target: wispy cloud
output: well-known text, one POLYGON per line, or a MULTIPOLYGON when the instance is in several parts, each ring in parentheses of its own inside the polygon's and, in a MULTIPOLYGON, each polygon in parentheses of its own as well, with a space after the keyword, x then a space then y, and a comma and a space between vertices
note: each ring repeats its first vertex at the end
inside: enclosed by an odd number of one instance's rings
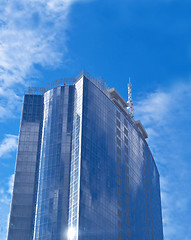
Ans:
POLYGON ((191 178, 190 174, 191 168, 189 161, 191 152, 190 140, 191 132, 190 123, 191 125, 191 119, 190 115, 191 109, 190 105, 191 99, 191 83, 187 81, 187 83, 184 81, 172 86, 167 90, 158 90, 153 93, 148 94, 145 98, 138 102, 135 107, 136 113, 136 117, 142 121, 149 134, 149 143, 155 157, 161 176, 161 183, 163 215, 164 233, 166 240, 187 239, 191 234, 191 230, 188 225, 191 220, 191 217, 187 213, 189 210, 189 205, 188 203, 191 199, 189 182, 191 182, 191 178))
POLYGON ((17 145, 18 137, 14 135, 7 134, 3 140, 0 145, 0 158, 7 156, 9 154, 17 149, 17 145))
POLYGON ((66 31, 67 23, 66 19, 71 1, 46 1, 22 0, 20 1, 4 1, 1 8, 1 31, 0 35, 1 43, 0 48, 1 58, 0 62, 1 70, 1 82, 5 87, 10 86, 16 83, 20 83, 25 84, 26 78, 32 71, 35 64, 40 64, 44 66, 54 66, 61 62, 61 57, 63 53, 60 53, 58 45, 57 46, 58 41, 63 40, 63 46, 65 43, 65 39, 64 35, 58 36, 60 30, 66 31), (58 40, 57 37, 61 37, 58 40))
POLYGON ((12 195, 13 188, 14 180, 14 176, 16 175, 12 174, 9 178, 8 183, 8 191, 7 192, 12 195))
POLYGON ((11 1, 2 0, 0 7, 0 86, 0 97, 3 99, 0 104, 0 118, 10 117, 18 102, 19 98, 18 87, 24 86, 28 85, 29 80, 36 78, 38 74, 37 68, 35 66, 39 65, 43 67, 50 67, 54 68, 59 66, 63 61, 67 49, 66 45, 67 37, 66 30, 68 27, 67 17, 72 3, 77 2, 77 0, 22 0, 9 0, 11 1), (8 102, 4 100, 8 98, 8 102), (11 100, 13 104, 9 104, 11 100))
MULTIPOLYGON (((142 99, 136 103, 136 117, 141 119, 144 125, 148 130, 150 132, 155 134, 157 129, 161 127, 168 126, 169 130, 169 124, 177 120, 177 116, 180 119, 187 116, 187 121, 189 118, 190 107, 189 102, 191 98, 191 82, 186 83, 180 82, 166 90, 161 90, 159 89, 154 92, 147 95, 142 99)), ((176 122, 173 123, 176 124, 176 122)))
POLYGON ((9 210, 11 201, 11 197, 13 188, 14 174, 13 174, 8 178, 7 177, 6 182, 1 183, 2 187, 0 190, 0 216, 1 214, 0 223, 0 235, 2 240, 4 240, 6 239, 7 229, 8 229, 9 215, 6 214, 10 211, 9 210))
POLYGON ((166 119, 165 116, 167 113, 172 102, 172 95, 158 90, 159 91, 157 91, 146 96, 146 98, 139 102, 138 103, 136 107, 137 114, 141 115, 142 120, 146 125, 154 123, 158 125, 161 124, 163 124, 166 119))

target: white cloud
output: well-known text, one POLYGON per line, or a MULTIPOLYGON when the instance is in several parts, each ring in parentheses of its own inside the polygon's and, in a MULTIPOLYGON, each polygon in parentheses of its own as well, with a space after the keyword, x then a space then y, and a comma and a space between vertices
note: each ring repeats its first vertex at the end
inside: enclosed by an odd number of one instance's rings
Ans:
POLYGON ((39 77, 38 72, 35 67, 35 65, 40 65, 44 67, 50 67, 54 68, 59 66, 63 61, 66 51, 66 45, 67 37, 66 30, 68 27, 67 17, 72 3, 77 2, 73 0, 11 0, 2 0, 0 6, 0 85, 0 94, 3 99, 8 99, 8 102, 4 101, 0 103, 0 119, 4 119, 6 117, 11 117, 11 112, 17 112, 16 106, 18 102, 13 101, 18 99, 18 95, 21 96, 18 92, 18 83, 20 88, 29 85, 29 80, 39 77), (11 100, 13 104, 8 104, 11 100), (3 94, 5 91, 7 95, 3 94), (11 87, 11 92, 9 92, 11 87))
POLYGON ((70 1, 26 1, 27 0, 15 1, 5 1, 3 6, 4 10, 2 10, 1 18, 4 24, 1 27, 0 39, 1 39, 0 49, 1 57, 0 63, 1 69, 1 83, 5 86, 10 86, 16 83, 20 83, 25 84, 25 79, 32 69, 34 64, 37 64, 53 66, 61 61, 61 55, 56 45, 56 36, 59 30, 63 30, 64 31, 67 25, 66 18, 70 1), (58 3, 62 2, 62 4, 58 3))
POLYGON ((3 140, 0 145, 0 158, 6 156, 10 153, 16 150, 17 149, 17 145, 18 137, 14 135, 7 134, 3 140))
POLYGON ((189 117, 190 109, 189 101, 191 100, 191 82, 186 82, 179 82, 167 90, 158 90, 153 93, 146 95, 144 99, 142 99, 135 104, 135 112, 136 118, 141 120, 145 127, 152 136, 157 136, 159 128, 167 126, 178 117, 180 119, 186 116, 189 117))
POLYGON ((3 195, 0 199, 0 203, 3 204, 10 204, 10 199, 7 195, 3 195))
POLYGON ((171 95, 164 92, 157 91, 157 92, 149 94, 145 99, 137 103, 136 110, 139 115, 141 115, 143 123, 145 124, 149 124, 153 122, 157 123, 158 124, 162 123, 165 118, 165 116, 167 113, 170 105, 172 101, 171 95))
POLYGON ((11 201, 12 192, 13 190, 14 178, 14 174, 13 174, 8 178, 7 179, 7 180, 5 184, 4 185, 5 188, 1 188, 0 191, 0 203, 4 204, 8 204, 9 205, 11 201))
POLYGON ((17 113, 21 111, 21 107, 22 97, 19 97, 15 92, 13 89, 5 88, 7 87, 1 87, 0 85, 0 99, 1 97, 0 106, 0 119, 1 121, 6 118, 15 118, 17 113))
POLYGON ((7 232, 8 228, 9 220, 10 213, 9 215, 10 209, 11 199, 12 195, 13 185, 14 178, 14 174, 12 174, 8 179, 7 177, 6 182, 1 182, 1 184, 3 188, 0 189, 0 216, 1 214, 0 223, 0 233, 1 239, 6 239, 7 232))
POLYGON ((16 175, 12 174, 9 178, 8 185, 8 191, 7 192, 12 195, 13 188, 14 180, 14 176, 16 175))

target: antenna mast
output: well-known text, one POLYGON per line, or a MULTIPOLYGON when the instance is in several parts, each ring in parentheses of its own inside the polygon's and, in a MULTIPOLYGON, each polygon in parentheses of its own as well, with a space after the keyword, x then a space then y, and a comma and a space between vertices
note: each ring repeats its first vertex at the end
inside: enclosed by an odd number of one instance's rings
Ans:
POLYGON ((131 117, 133 118, 134 116, 134 111, 132 97, 132 85, 130 80, 130 76, 129 78, 128 89, 128 99, 127 103, 128 105, 127 110, 128 110, 131 117))

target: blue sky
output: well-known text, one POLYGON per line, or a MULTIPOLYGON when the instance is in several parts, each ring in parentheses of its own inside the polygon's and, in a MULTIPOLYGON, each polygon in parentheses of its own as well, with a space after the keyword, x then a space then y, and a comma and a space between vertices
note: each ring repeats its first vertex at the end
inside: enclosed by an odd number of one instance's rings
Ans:
POLYGON ((102 76, 109 86, 114 87, 127 99, 127 90, 126 86, 129 76, 131 76, 133 87, 133 97, 135 108, 135 118, 141 120, 150 135, 148 141, 155 158, 161 177, 161 184, 164 232, 165 240, 191 240, 191 193, 190 189, 191 179, 191 146, 190 142, 191 132, 191 16, 191 2, 184 0, 179 1, 175 0, 117 0, 19 0, 0 0, 0 217, 0 240, 5 240, 12 188, 21 111, 23 93, 29 85, 34 86, 43 86, 56 79, 67 77, 75 77, 84 68, 96 78, 102 76))

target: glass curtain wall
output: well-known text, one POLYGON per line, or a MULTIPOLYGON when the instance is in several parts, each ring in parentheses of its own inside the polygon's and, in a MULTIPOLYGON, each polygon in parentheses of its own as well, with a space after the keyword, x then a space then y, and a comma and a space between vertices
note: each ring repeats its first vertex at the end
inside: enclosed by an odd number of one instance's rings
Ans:
POLYGON ((15 173, 14 187, 13 191, 11 208, 10 219, 9 225, 8 240, 19 240, 23 239, 27 240, 31 240, 33 236, 36 196, 38 176, 37 171, 38 173, 40 151, 41 143, 41 136, 43 105, 43 96, 33 95, 25 95, 24 100, 21 123, 20 128, 19 140, 15 173))
POLYGON ((85 78, 84 81, 83 108, 82 139, 82 148, 81 171, 80 194, 79 230, 79 239, 87 240, 94 239, 98 240, 104 239, 117 240, 117 208, 116 187, 117 189, 116 174, 115 147, 115 121, 114 108, 113 104, 101 90, 85 78))
POLYGON ((35 240, 48 240, 67 239, 67 229, 68 209, 69 187, 70 156, 71 146, 71 139, 73 107, 73 102, 74 86, 63 86, 46 92, 44 95, 44 114, 42 138, 42 147, 40 161, 39 175, 38 198, 36 211, 35 230, 35 240))
POLYGON ((131 119, 119 108, 96 86, 91 82, 85 78, 84 80, 82 130, 81 170, 80 181, 79 235, 78 239, 98 240, 105 239, 131 240, 144 239, 150 240, 155 239, 159 240, 163 239, 162 232, 159 185, 159 176, 150 151, 144 139, 136 129, 131 119))

